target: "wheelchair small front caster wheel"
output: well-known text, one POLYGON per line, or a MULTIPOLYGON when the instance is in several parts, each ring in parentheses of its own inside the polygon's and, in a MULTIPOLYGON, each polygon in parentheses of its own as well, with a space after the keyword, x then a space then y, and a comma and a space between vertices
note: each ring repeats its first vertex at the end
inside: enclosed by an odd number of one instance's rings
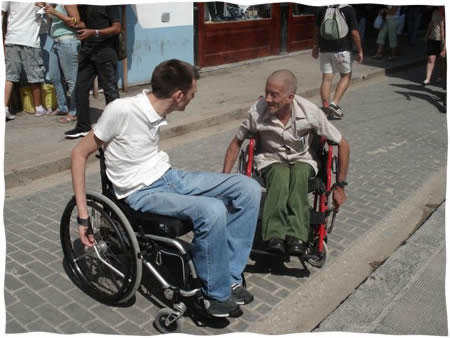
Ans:
POLYGON ((312 266, 318 268, 322 268, 325 264, 328 258, 328 248, 326 243, 324 241, 323 245, 323 249, 322 253, 315 255, 307 260, 308 263, 312 266))
POLYGON ((184 322, 184 318, 178 318, 178 312, 168 308, 164 308, 159 310, 155 318, 154 324, 157 330, 162 333, 173 333, 177 332, 182 331, 184 322))

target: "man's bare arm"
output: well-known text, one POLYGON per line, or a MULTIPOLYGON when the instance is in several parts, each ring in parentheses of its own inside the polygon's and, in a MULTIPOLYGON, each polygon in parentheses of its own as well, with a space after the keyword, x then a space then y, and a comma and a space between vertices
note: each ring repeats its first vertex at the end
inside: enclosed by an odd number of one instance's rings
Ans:
MULTIPOLYGON (((346 139, 343 136, 338 145, 338 159, 339 157, 338 165, 337 178, 337 182, 344 182, 346 179, 349 165, 350 153, 350 145, 346 139)), ((346 195, 343 187, 336 187, 336 188, 333 194, 333 198, 336 209, 346 201, 346 195)))
POLYGON ((235 135, 227 149, 224 161, 223 173, 230 173, 239 154, 239 151, 243 142, 238 139, 235 135))
MULTIPOLYGON (((91 130, 88 135, 83 138, 80 142, 72 151, 71 159, 72 179, 73 188, 78 211, 78 217, 82 219, 87 219, 89 215, 87 207, 86 192, 85 178, 86 164, 89 156, 103 145, 103 142, 94 135, 93 130, 91 130)), ((88 238, 86 233, 88 228, 85 226, 79 226, 80 230, 80 238, 83 244, 87 246, 93 246, 93 238, 88 238)))

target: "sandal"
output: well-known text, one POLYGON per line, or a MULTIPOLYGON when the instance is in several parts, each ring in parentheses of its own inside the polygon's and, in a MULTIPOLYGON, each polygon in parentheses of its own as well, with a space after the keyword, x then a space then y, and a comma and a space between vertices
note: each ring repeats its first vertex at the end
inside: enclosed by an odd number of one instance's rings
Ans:
POLYGON ((73 116, 69 114, 67 115, 66 115, 57 119, 57 122, 63 124, 72 123, 70 122, 75 122, 77 120, 76 116, 73 116))
POLYGON ((67 114, 67 112, 64 112, 60 111, 58 108, 53 111, 49 112, 48 116, 49 115, 54 116, 66 116, 67 114))

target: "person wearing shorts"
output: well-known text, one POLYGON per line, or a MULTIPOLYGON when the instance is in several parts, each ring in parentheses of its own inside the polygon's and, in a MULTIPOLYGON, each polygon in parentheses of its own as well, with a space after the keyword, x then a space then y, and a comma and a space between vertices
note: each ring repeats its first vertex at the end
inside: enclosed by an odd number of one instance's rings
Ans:
POLYGON ((440 6, 433 9, 432 16, 429 24, 427 30, 425 37, 427 41, 427 56, 426 77, 422 84, 424 87, 430 84, 432 75, 436 61, 437 57, 442 55, 443 50, 445 56, 445 39, 444 16, 444 6, 440 6))
POLYGON ((318 58, 320 49, 320 68, 322 75, 322 81, 320 91, 322 105, 322 109, 326 114, 329 119, 343 119, 343 112, 339 105, 339 103, 350 84, 352 68, 352 41, 355 44, 357 51, 356 61, 361 63, 363 59, 363 54, 355 11, 352 6, 346 5, 340 8, 349 29, 348 33, 344 38, 335 40, 326 40, 320 34, 320 27, 326 11, 328 7, 326 6, 319 8, 316 17, 316 24, 313 43, 312 56, 318 58), (340 73, 340 79, 337 84, 333 98, 330 103, 331 86, 334 73, 340 73))
POLYGON ((7 16, 7 29, 5 39, 5 61, 6 65, 5 76, 5 114, 6 120, 11 120, 16 117, 9 112, 8 106, 14 84, 19 82, 23 74, 27 82, 31 85, 33 100, 36 111, 36 116, 41 116, 49 113, 41 106, 41 85, 44 80, 44 74, 45 72, 41 53, 39 33, 42 17, 38 12, 39 8, 33 3, 11 2, 2 2, 2 14, 7 16))

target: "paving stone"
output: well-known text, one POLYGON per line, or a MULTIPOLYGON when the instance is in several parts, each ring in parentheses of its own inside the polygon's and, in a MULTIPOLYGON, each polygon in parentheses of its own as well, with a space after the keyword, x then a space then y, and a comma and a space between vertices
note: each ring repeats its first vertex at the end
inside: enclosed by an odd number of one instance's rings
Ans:
POLYGON ((37 313, 38 312, 40 316, 50 323, 52 325, 56 327, 60 325, 67 320, 71 319, 70 318, 53 306, 47 303, 46 303, 35 309, 37 313))
POLYGON ((50 269, 45 265, 40 262, 32 262, 28 264, 27 263, 26 268, 31 272, 32 272, 43 279, 47 278, 46 277, 55 272, 51 269, 50 269))
POLYGON ((272 307, 271 307, 266 304, 262 304, 257 307, 256 311, 262 314, 265 314, 272 310, 272 307))
POLYGON ((256 285, 270 292, 271 292, 275 291, 278 287, 278 286, 265 279, 262 278, 256 275, 253 275, 248 278, 248 282, 252 284, 256 285))
POLYGON ((72 334, 85 333, 89 332, 88 330, 79 324, 73 321, 71 321, 69 320, 59 327, 59 329, 62 333, 67 334, 72 334))
POLYGON ((45 301, 39 294, 32 289, 28 288, 25 288, 19 292, 16 293, 17 298, 24 304, 25 304, 32 309, 34 309, 42 305, 45 301))
POLYGON ((120 332, 112 328, 99 320, 95 320, 87 325, 87 327, 88 331, 92 333, 107 334, 120 334, 120 332))
POLYGON ((13 305, 11 305, 6 307, 6 311, 9 315, 13 317, 22 325, 22 323, 28 323, 38 318, 38 315, 29 308, 22 303, 17 303, 13 305))
POLYGON ((116 308, 99 303, 96 304, 96 305, 90 308, 90 312, 94 313, 97 317, 102 319, 105 323, 110 325, 113 326, 119 325, 124 322, 126 321, 126 317, 121 314, 120 315, 121 309, 116 308))
POLYGON ((38 235, 32 232, 27 230, 21 234, 23 239, 26 239, 31 242, 37 244, 45 239, 42 235, 38 235))
POLYGON ((28 253, 32 253, 34 251, 39 249, 39 246, 38 246, 31 242, 27 240, 22 240, 16 243, 15 242, 15 246, 28 253))
POLYGON ((81 323, 83 323, 87 322, 98 316, 96 314, 88 310, 83 306, 77 303, 72 302, 60 308, 69 318, 70 316, 70 320, 75 320, 81 323))
POLYGON ((280 302, 280 298, 274 296, 258 287, 254 287, 252 290, 252 295, 253 293, 254 297, 260 301, 273 306, 279 303, 280 302))
POLYGON ((71 299, 64 294, 53 286, 49 285, 48 287, 44 289, 39 291, 39 294, 49 303, 56 307, 61 307, 71 302, 71 299))
POLYGON ((115 327, 116 330, 123 334, 128 335, 138 335, 142 336, 150 334, 145 329, 141 328, 134 324, 129 321, 125 321, 124 323, 120 325, 115 327))
POLYGON ((33 273, 30 272, 21 276, 20 275, 20 280, 26 285, 31 288, 35 290, 39 290, 44 288, 47 287, 47 283, 44 281, 38 276, 33 273))
POLYGON ((29 331, 26 329, 20 324, 15 320, 9 320, 11 321, 7 321, 6 324, 5 332, 6 334, 25 333, 29 331))
POLYGON ((43 263, 50 263, 56 261, 60 261, 61 257, 57 257, 56 255, 51 254, 48 252, 42 249, 40 249, 33 252, 33 257, 35 257, 35 259, 43 263))
POLYGON ((4 289, 5 304, 6 306, 15 304, 18 300, 18 298, 10 292, 8 290, 4 289))
POLYGON ((24 287, 24 283, 14 276, 10 274, 6 273, 5 276, 5 288, 12 293, 24 287))
POLYGON ((44 320, 40 319, 39 319, 27 324, 27 332, 44 332, 57 333, 61 333, 58 329, 44 320))

